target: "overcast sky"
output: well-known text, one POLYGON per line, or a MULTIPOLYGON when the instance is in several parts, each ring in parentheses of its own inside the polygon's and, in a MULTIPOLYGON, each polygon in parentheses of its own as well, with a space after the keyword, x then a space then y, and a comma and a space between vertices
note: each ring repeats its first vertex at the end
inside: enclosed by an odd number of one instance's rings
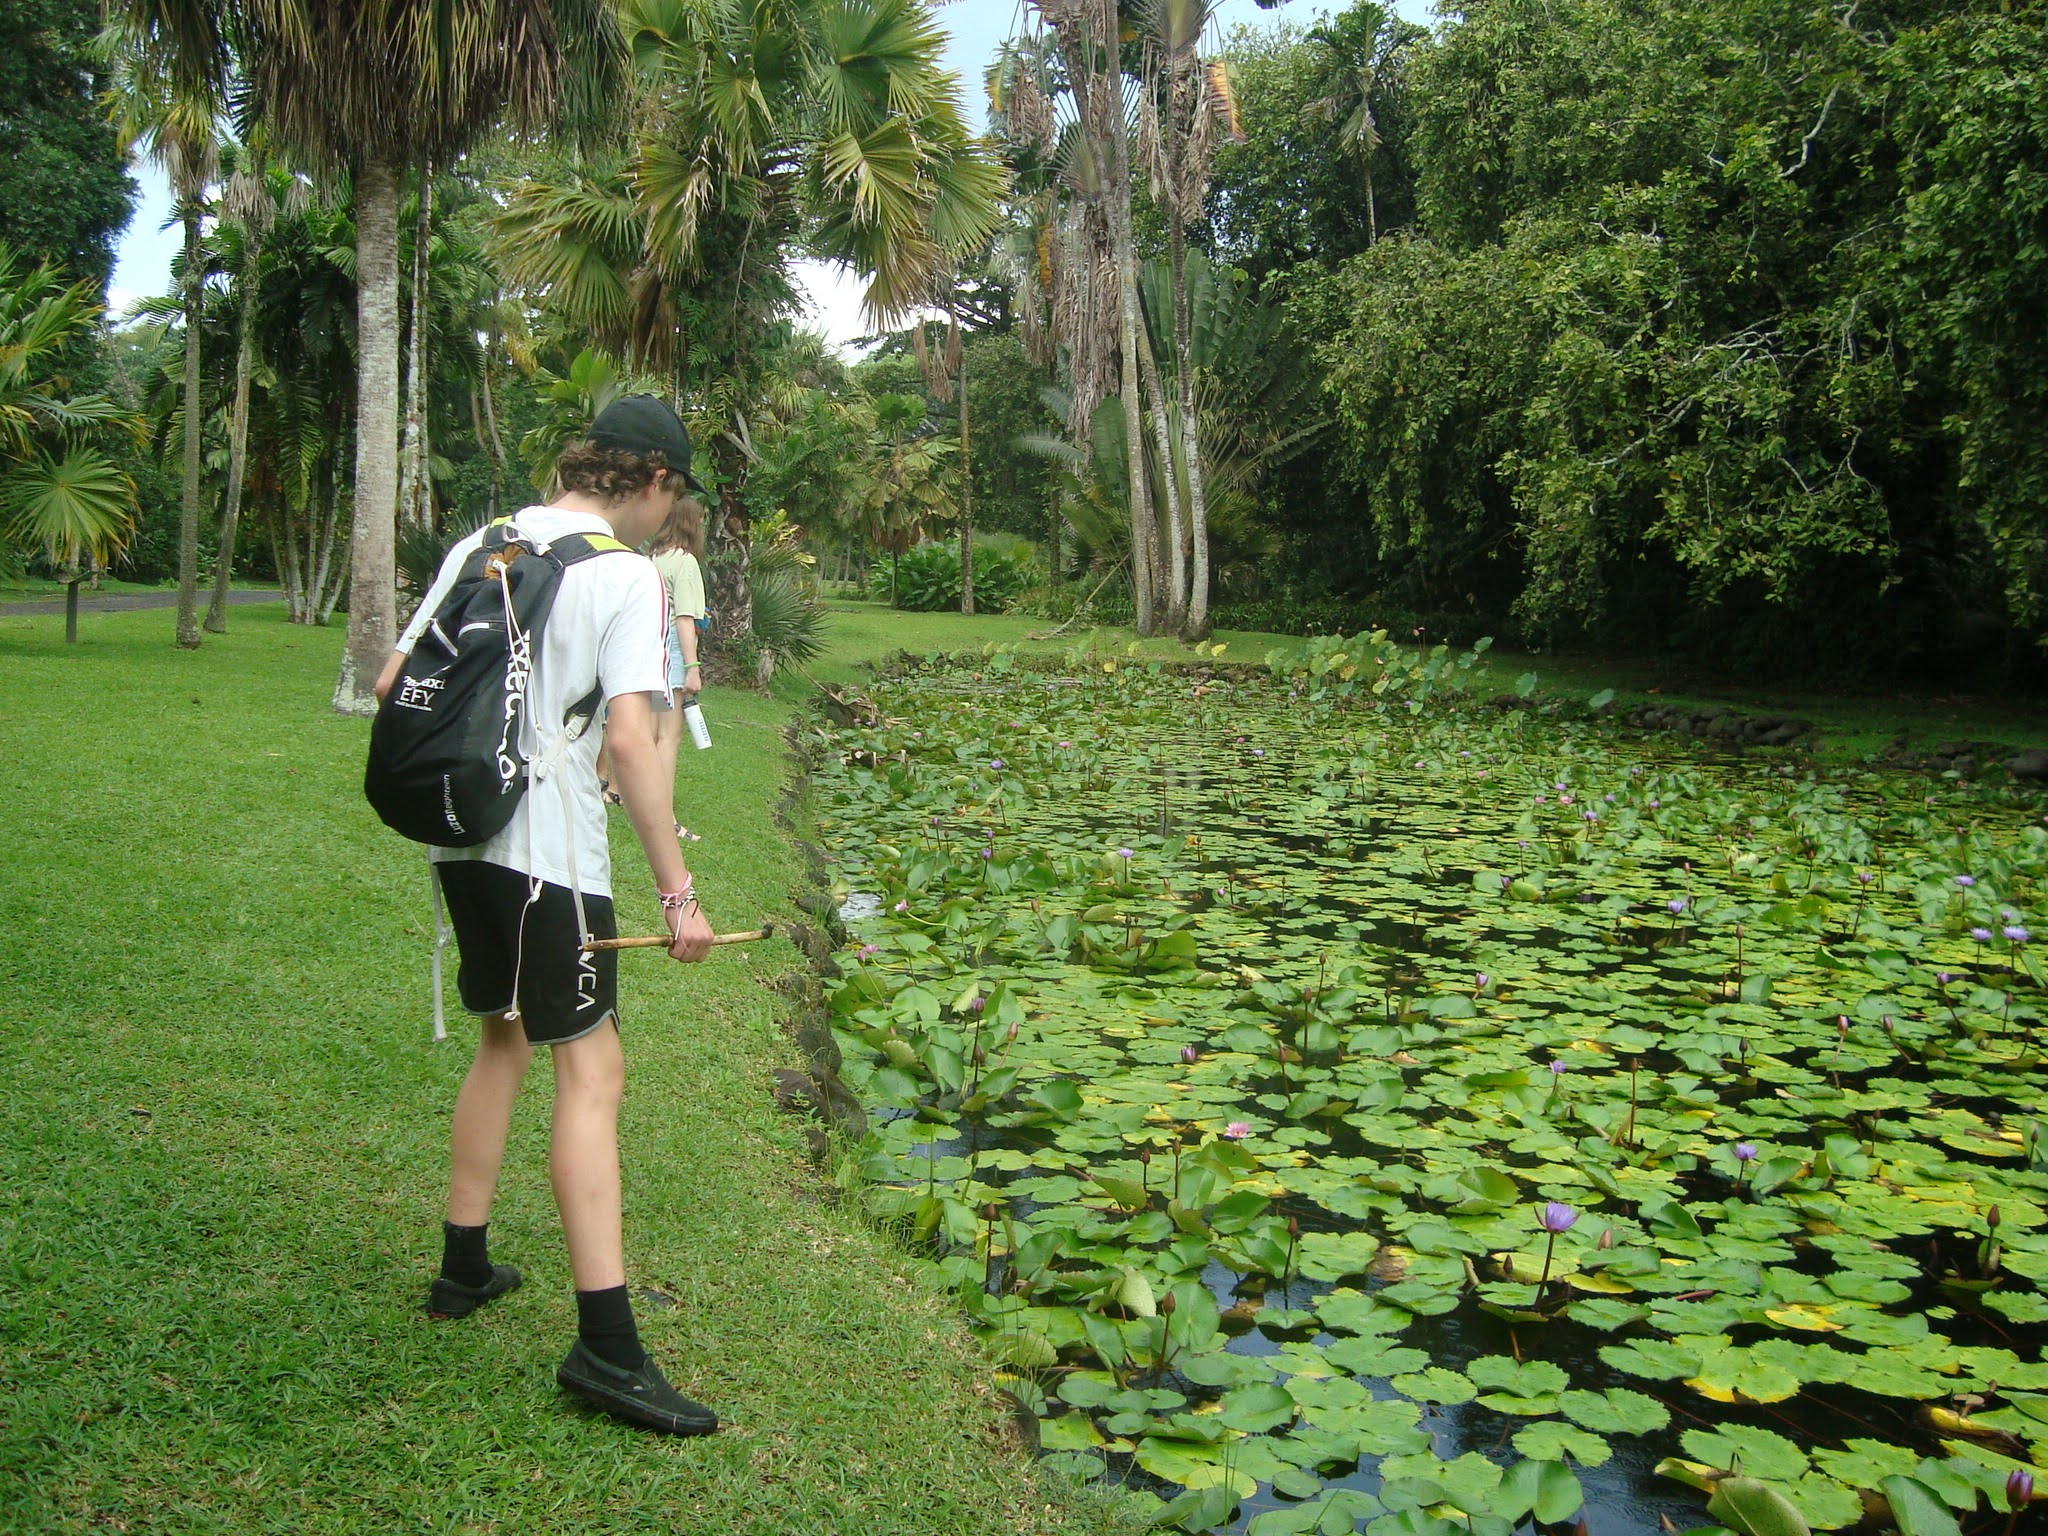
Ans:
MULTIPOLYGON (((181 241, 177 230, 164 227, 170 216, 170 194, 161 174, 147 165, 133 168, 142 191, 131 222, 120 243, 110 290, 110 308, 117 315, 136 299, 167 291, 171 261, 181 241)), ((1022 0, 952 0, 937 12, 950 37, 946 62, 962 76, 964 105, 978 130, 986 118, 982 73, 1000 43, 1024 25, 1022 0)), ((799 267, 810 301, 808 318, 837 343, 862 333, 858 312, 860 284, 841 269, 805 262, 799 267)), ((1218 0, 1215 6, 1217 39, 1240 25, 1271 28, 1284 20, 1304 27, 1330 6, 1314 0, 1288 0, 1273 11, 1261 10, 1253 0, 1218 0)), ((1395 10, 1419 22, 1428 21, 1429 0, 1395 0, 1395 10)))

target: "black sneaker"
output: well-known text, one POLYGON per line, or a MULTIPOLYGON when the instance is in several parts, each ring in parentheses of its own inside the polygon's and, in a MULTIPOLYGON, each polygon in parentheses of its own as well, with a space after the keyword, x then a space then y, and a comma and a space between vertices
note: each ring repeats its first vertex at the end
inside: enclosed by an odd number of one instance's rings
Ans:
POLYGON ((683 1436, 709 1434, 718 1428, 715 1412, 680 1395, 667 1381, 649 1355, 637 1370, 626 1371, 598 1357, 579 1339, 557 1372, 557 1385, 617 1418, 665 1433, 683 1436))
POLYGON ((513 1265, 493 1265, 491 1280, 480 1286, 470 1286, 444 1277, 437 1277, 432 1283, 425 1309, 429 1317, 436 1320, 451 1320, 466 1317, 488 1302, 519 1287, 523 1280, 520 1273, 513 1265))

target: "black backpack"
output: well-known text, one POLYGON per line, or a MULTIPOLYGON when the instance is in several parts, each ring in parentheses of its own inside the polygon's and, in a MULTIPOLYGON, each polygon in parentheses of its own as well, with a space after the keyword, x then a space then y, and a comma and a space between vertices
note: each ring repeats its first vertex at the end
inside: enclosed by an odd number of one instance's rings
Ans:
MULTIPOLYGON (((482 544, 467 557, 453 587, 427 624, 375 716, 364 780, 366 798, 387 825, 416 842, 461 848, 485 842, 508 825, 527 787, 528 691, 543 632, 567 567, 599 554, 632 551, 607 535, 573 534, 545 543, 524 538, 510 518, 488 524, 482 544)), ((570 708, 562 724, 592 717, 602 699, 599 688, 570 708)))

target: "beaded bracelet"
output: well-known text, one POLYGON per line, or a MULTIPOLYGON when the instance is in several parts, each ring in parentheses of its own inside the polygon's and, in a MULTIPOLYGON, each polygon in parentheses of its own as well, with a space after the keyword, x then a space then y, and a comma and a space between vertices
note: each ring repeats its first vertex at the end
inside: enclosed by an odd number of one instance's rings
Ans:
POLYGON ((695 903, 693 879, 686 879, 684 886, 676 892, 656 892, 663 911, 682 910, 695 903))

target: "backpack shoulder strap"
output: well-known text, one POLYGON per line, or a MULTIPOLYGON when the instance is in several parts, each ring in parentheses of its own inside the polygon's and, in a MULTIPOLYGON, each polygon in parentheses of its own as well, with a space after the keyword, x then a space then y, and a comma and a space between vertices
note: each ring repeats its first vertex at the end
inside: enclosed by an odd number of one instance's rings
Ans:
POLYGON ((633 549, 613 536, 600 534, 570 534, 554 541, 551 548, 564 567, 599 554, 618 553, 634 553, 633 549))

